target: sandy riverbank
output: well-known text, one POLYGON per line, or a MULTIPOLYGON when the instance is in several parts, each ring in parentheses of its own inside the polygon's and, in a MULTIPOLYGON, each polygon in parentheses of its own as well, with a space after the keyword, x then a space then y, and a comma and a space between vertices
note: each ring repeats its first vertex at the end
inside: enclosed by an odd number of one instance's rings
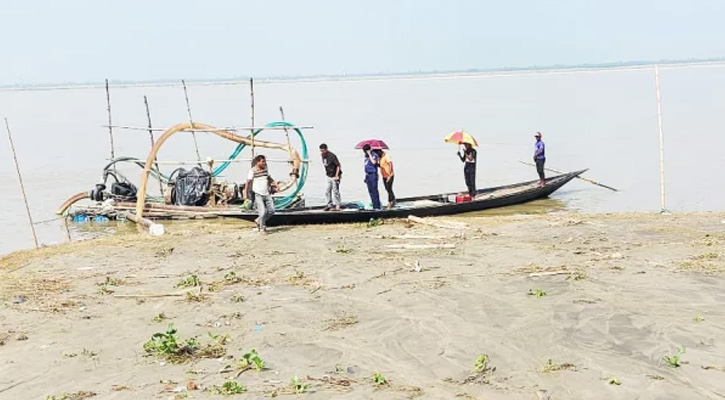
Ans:
POLYGON ((393 222, 374 227, 359 225, 281 228, 263 237, 240 225, 211 223, 175 226, 161 238, 133 235, 79 242, 10 255, 0 261, 0 399, 42 399, 47 396, 91 391, 99 399, 223 398, 213 390, 237 375, 239 358, 254 347, 266 363, 265 371, 247 370, 234 380, 248 389, 238 399, 290 394, 290 379, 296 375, 309 386, 302 396, 314 399, 538 399, 725 399, 725 227, 722 213, 663 216, 638 214, 588 215, 561 213, 539 216, 504 216, 449 219, 471 225, 463 231, 393 222), (161 362, 159 356, 146 356, 144 345, 155 332, 164 332, 172 322, 181 338, 198 337, 200 350, 186 363, 161 362), (490 357, 486 372, 471 375, 476 358, 484 353, 490 357), (679 346, 685 346, 680 367, 670 367, 662 357, 676 355, 679 346), (193 274, 202 286, 175 287, 193 274), (567 270, 572 273, 531 277, 531 273, 567 270), (172 297, 121 297, 138 294, 180 294, 172 297), (440 248, 397 249, 401 245, 436 245, 440 248), (375 385, 373 373, 380 372, 390 383, 375 385), (206 345, 211 345, 215 358, 200 358, 206 345), (186 392, 188 381, 203 389, 186 392))

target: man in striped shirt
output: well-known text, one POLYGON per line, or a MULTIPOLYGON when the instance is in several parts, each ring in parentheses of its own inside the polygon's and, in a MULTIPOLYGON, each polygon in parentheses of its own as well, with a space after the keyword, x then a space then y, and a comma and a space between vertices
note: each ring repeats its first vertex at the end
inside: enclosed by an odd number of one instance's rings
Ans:
MULTIPOLYGON (((254 193, 255 202, 259 215, 255 222, 260 233, 266 233, 266 222, 274 213, 274 205, 270 188, 278 189, 278 185, 269 174, 267 169, 266 158, 264 155, 257 155, 252 162, 252 168, 249 172, 246 184, 246 188, 250 188, 254 193)), ((248 197, 248 190, 245 190, 243 194, 245 202, 248 197)))

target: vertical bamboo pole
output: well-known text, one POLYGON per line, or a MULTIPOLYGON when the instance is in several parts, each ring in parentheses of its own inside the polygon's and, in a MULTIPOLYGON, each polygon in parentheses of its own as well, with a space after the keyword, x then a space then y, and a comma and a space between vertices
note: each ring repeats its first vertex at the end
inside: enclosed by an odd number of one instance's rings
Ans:
MULTIPOLYGON (((289 134, 287 127, 285 127, 284 130, 285 132, 288 149, 288 152, 290 148, 291 150, 291 145, 290 141, 289 134)), ((286 121, 284 111, 282 106, 279 106, 279 110, 281 115, 281 119, 284 123, 286 121)))
MULTIPOLYGON (((152 122, 150 114, 150 110, 146 95, 144 95, 144 101, 146 112, 148 124, 148 132, 150 136, 151 148, 153 149, 155 142, 154 136, 152 128, 152 122)), ((160 193, 163 198, 164 195, 164 189, 162 180, 160 174, 156 177, 158 178, 160 193)), ((155 162, 156 170, 160 172, 159 165, 155 162)), ((156 156, 154 162, 157 159, 156 156)))
POLYGON ((8 136, 11 148, 18 177, 25 206, 34 240, 35 247, 38 249, 39 245, 33 221, 30 211, 28 201, 23 182, 20 170, 12 137, 11 132, 7 118, 4 118, 8 136))
POLYGON ((113 134, 112 120, 111 107, 110 96, 109 83, 107 78, 105 82, 106 97, 107 103, 108 124, 110 143, 110 153, 111 159, 115 159, 115 154, 113 134))
POLYGON ((659 134, 660 178, 661 212, 663 213, 667 212, 666 208, 665 185, 664 160, 664 141, 661 106, 661 93, 658 64, 655 64, 655 74, 656 92, 657 108, 658 124, 659 134))
MULTIPOLYGON (((193 123, 192 114, 190 108, 190 104, 186 85, 184 80, 182 80, 182 83, 184 92, 189 120, 190 126, 191 124, 193 128, 193 123)), ((200 161, 200 155, 197 141, 196 136, 194 131, 193 130, 191 131, 194 144, 195 150, 197 156, 197 160, 200 161)))
POLYGON ((64 221, 65 228, 69 242, 73 241, 72 240, 71 232, 70 231, 67 217, 63 217, 64 221))
MULTIPOLYGON (((254 90, 254 86, 253 79, 254 78, 250 77, 250 85, 251 107, 251 127, 254 128, 255 126, 255 111, 254 90)), ((252 142, 251 147, 252 159, 255 155, 254 134, 254 129, 252 129, 251 134, 251 140, 252 142)))

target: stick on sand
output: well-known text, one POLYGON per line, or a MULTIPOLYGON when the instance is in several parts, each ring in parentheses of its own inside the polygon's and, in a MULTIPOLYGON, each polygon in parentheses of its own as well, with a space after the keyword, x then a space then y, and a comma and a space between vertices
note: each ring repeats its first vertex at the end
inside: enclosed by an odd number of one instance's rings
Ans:
POLYGON ((421 224, 428 225, 440 228, 447 229, 455 229, 459 230, 466 229, 467 224, 454 224, 450 222, 440 222, 427 220, 413 215, 409 215, 408 218, 410 221, 421 224))

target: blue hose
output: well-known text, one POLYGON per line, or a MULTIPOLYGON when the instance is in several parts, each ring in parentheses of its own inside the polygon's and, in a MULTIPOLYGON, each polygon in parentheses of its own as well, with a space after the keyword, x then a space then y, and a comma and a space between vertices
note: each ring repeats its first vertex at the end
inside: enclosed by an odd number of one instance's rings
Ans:
MULTIPOLYGON (((308 158, 308 151, 305 139, 301 131, 292 124, 284 121, 277 121, 266 124, 265 127, 289 127, 297 133, 301 141, 301 157, 303 161, 301 165, 297 185, 292 193, 282 198, 274 199, 275 209, 282 209, 286 208, 294 202, 298 194, 305 184, 308 170, 308 166, 306 161, 308 158)), ((216 177, 220 174, 230 165, 230 161, 225 161, 213 170, 212 174, 216 177)), ((240 143, 227 159, 234 160, 242 151, 246 145, 240 143)), ((251 136, 255 137, 264 129, 260 129, 252 132, 251 136)))

